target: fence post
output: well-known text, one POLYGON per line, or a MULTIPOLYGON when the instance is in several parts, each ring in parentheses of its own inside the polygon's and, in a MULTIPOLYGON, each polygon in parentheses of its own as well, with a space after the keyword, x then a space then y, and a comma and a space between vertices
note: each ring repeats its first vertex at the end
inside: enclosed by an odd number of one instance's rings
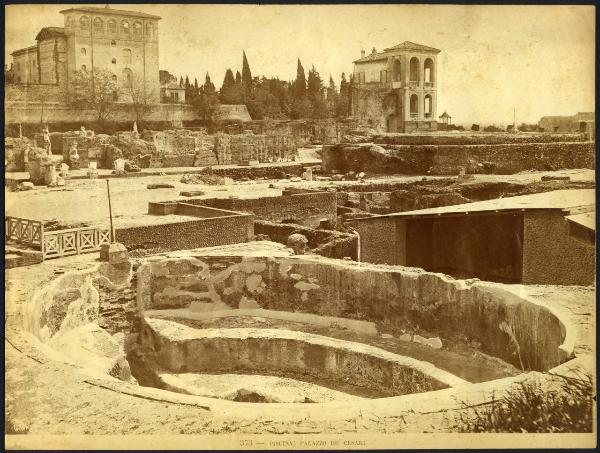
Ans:
POLYGON ((44 224, 42 221, 40 224, 40 240, 41 244, 42 260, 44 260, 46 256, 45 249, 44 230, 44 224))

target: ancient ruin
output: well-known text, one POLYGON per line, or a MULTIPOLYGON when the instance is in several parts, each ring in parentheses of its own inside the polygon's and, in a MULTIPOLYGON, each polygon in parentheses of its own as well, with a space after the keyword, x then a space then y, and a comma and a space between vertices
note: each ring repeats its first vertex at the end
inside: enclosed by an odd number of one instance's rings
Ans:
MULTIPOLYGON (((64 15, 64 27, 43 27, 31 48, 19 49, 9 42, 14 68, 5 70, 7 85, 5 135, 5 437, 8 445, 43 449, 66 445, 83 451, 91 435, 110 448, 124 435, 143 448, 189 448, 196 434, 216 449, 369 449, 420 446, 409 436, 422 434, 425 443, 449 433, 515 433, 516 446, 544 446, 539 434, 578 433, 570 448, 589 446, 595 429, 595 127, 593 112, 570 116, 546 115, 536 124, 538 100, 521 94, 516 108, 507 101, 496 109, 508 127, 487 120, 490 110, 468 94, 492 80, 488 68, 478 68, 489 78, 477 85, 466 69, 473 60, 504 61, 503 37, 491 38, 471 26, 472 46, 454 27, 452 37, 431 34, 430 46, 406 40, 396 31, 374 36, 359 16, 347 21, 374 41, 400 44, 362 54, 351 72, 325 82, 315 65, 306 70, 298 58, 296 76, 264 76, 247 62, 255 48, 244 48, 241 71, 229 68, 219 89, 202 67, 202 81, 158 68, 159 19, 161 43, 175 40, 174 27, 187 34, 175 56, 192 71, 188 38, 199 48, 216 46, 204 34, 209 7, 245 11, 242 17, 257 30, 254 14, 243 5, 139 5, 139 11, 76 5, 50 7, 64 15), (109 115, 94 118, 92 108, 66 99, 78 93, 65 79, 96 70, 112 70, 109 115), (156 88, 152 98, 140 99, 134 87, 156 88), (527 111, 528 119, 518 124, 515 111, 527 111), (461 66, 466 74, 447 74, 461 66)), ((341 19, 349 17, 336 5, 313 6, 330 27, 338 15, 350 56, 360 44, 341 19)), ((548 94, 547 108, 586 112, 589 108, 548 94)), ((524 72, 519 79, 545 89, 556 80, 541 71, 532 76, 524 72)), ((546 5, 557 27, 574 14, 572 9, 546 5)), ((492 76, 511 81, 511 67, 498 63, 492 76)), ((354 5, 374 22, 391 29, 384 15, 375 20, 365 5, 354 5)), ((330 35, 301 9, 302 18, 324 38, 330 35)), ((13 6, 14 10, 29 18, 39 6, 13 6)), ((326 38, 317 50, 336 65, 326 38)), ((296 50, 312 44, 304 34, 290 44, 296 50)), ((472 447, 479 438, 457 439, 457 446, 472 447)), ((378 5, 384 11, 408 11, 401 5, 378 5)), ((440 23, 467 25, 465 20, 436 18, 440 23)), ((588 40, 576 33, 577 47, 579 51, 588 40)), ((522 13, 523 24, 532 24, 531 14, 522 13)), ((547 437, 559 447, 568 441, 547 437)), ((160 64, 176 57, 161 54, 160 64)), ((490 33, 500 26, 485 22, 490 33)), ((282 6, 280 20, 290 14, 282 6)))

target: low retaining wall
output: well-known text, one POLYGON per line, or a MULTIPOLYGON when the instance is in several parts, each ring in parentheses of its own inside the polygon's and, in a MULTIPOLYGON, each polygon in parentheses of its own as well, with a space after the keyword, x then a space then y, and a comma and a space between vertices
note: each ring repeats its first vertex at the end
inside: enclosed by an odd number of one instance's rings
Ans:
POLYGON ((222 373, 243 371, 249 374, 271 375, 291 377, 306 376, 312 380, 350 384, 378 397, 392 396, 436 390, 466 383, 467 382, 435 367, 429 363, 391 353, 375 347, 306 333, 275 329, 196 329, 171 321, 146 318, 141 331, 141 344, 152 349, 152 358, 162 370, 175 373, 222 373))
POLYGON ((525 369, 547 370, 560 364, 572 354, 574 345, 573 334, 550 308, 517 296, 500 285, 485 283, 468 284, 437 274, 427 273, 416 269, 355 264, 322 258, 211 257, 205 258, 166 259, 162 261, 143 264, 138 271, 138 303, 141 310, 168 308, 185 308, 195 303, 224 304, 236 308, 242 302, 254 301, 261 308, 304 312, 381 322, 394 326, 413 329, 417 326, 447 339, 479 342, 483 351, 525 369))
POLYGON ((239 213, 235 215, 193 219, 179 222, 116 228, 115 235, 116 241, 124 244, 129 250, 141 248, 151 249, 156 248, 168 250, 182 250, 238 243, 251 241, 254 235, 253 228, 253 215, 239 213))
POLYGON ((469 174, 512 174, 527 170, 545 170, 595 168, 595 142, 575 142, 501 144, 487 145, 408 145, 344 144, 325 146, 322 153, 324 171, 336 171, 345 173, 349 171, 383 174, 420 174, 457 175, 463 167, 469 174))

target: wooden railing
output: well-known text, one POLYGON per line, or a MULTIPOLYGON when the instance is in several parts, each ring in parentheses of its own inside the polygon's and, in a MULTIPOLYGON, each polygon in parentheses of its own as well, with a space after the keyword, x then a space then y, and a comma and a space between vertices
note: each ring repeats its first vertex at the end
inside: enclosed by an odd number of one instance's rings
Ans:
POLYGON ((98 251, 101 245, 110 242, 110 229, 102 227, 85 227, 52 231, 44 231, 43 222, 35 220, 13 217, 5 217, 5 238, 14 240, 42 251, 44 259, 54 258, 91 252, 98 251))
POLYGON ((44 259, 49 258, 53 258, 91 252, 99 250, 100 246, 105 243, 110 243, 110 233, 108 228, 88 227, 78 228, 45 232, 43 236, 43 253, 44 259))
POLYGON ((7 216, 5 219, 5 238, 13 240, 30 246, 38 249, 42 249, 42 240, 44 232, 43 222, 29 219, 7 216))

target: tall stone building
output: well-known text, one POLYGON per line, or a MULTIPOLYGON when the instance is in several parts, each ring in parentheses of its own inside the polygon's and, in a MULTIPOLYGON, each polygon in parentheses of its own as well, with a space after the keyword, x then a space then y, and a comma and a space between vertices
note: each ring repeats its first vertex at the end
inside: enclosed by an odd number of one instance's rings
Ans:
POLYGON ((160 102, 158 34, 158 22, 161 17, 139 12, 112 9, 108 7, 104 8, 79 6, 60 11, 64 16, 64 27, 44 27, 36 37, 37 45, 13 52, 14 83, 59 85, 68 91, 73 73, 78 70, 92 71, 99 68, 108 69, 114 73, 113 77, 123 89, 125 95, 121 100, 128 102, 127 92, 133 88, 143 90, 149 102, 160 102))
POLYGON ((389 132, 408 132, 416 130, 428 131, 437 129, 436 113, 437 97, 437 56, 441 50, 406 41, 393 47, 387 48, 382 52, 377 52, 375 48, 366 56, 364 50, 360 59, 354 61, 354 80, 352 92, 352 115, 361 124, 389 132))

